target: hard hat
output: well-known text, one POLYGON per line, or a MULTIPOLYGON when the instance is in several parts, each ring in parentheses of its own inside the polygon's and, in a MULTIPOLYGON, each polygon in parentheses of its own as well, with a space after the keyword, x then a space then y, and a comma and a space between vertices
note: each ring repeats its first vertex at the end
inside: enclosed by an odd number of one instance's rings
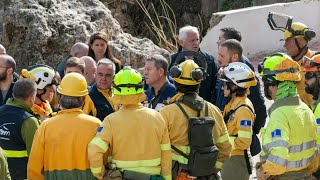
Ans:
POLYGON ((189 59, 188 59, 178 65, 174 65, 174 66, 170 68, 170 72, 169 73, 172 78, 173 76, 174 81, 184 85, 195 85, 200 84, 203 79, 205 75, 205 73, 204 69, 199 67, 193 60, 189 59))
POLYGON ((304 38, 308 41, 315 37, 316 33, 305 25, 305 24, 299 22, 296 22, 292 23, 291 27, 286 28, 286 30, 284 32, 284 40, 288 40, 287 39, 292 37, 295 38, 304 38))
POLYGON ((307 67, 305 67, 301 70, 304 72, 315 72, 320 71, 320 54, 316 54, 314 55, 310 58, 309 58, 305 56, 304 55, 303 60, 306 63, 304 64, 308 64, 310 65, 307 67), (307 63, 306 62, 306 61, 310 61, 307 63))
POLYGON ((300 71, 301 71, 300 66, 297 62, 293 61, 291 57, 284 53, 277 53, 265 58, 263 62, 259 64, 258 69, 259 72, 261 76, 273 77, 275 79, 273 80, 282 81, 299 81, 301 80, 301 76, 300 71))
POLYGON ((78 73, 72 72, 73 73, 69 73, 64 76, 57 90, 60 94, 68 96, 79 97, 81 97, 87 95, 88 93, 87 83, 85 77, 82 75, 78 73))
POLYGON ((242 88, 248 88, 257 84, 257 79, 256 81, 254 73, 250 68, 250 67, 243 63, 239 62, 234 62, 232 63, 231 63, 225 67, 224 66, 223 72, 226 79, 227 80, 232 82, 238 86, 242 88))
POLYGON ((30 67, 27 69, 23 69, 21 72, 21 77, 24 78, 28 78, 36 82, 37 86, 37 89, 43 89, 48 85, 58 84, 55 81, 54 77, 55 75, 54 69, 49 66, 45 65, 35 65, 30 67))
POLYGON ((140 73, 133 69, 129 66, 126 66, 116 74, 114 78, 114 86, 113 91, 115 95, 132 95, 142 93, 143 91, 142 77, 140 73))

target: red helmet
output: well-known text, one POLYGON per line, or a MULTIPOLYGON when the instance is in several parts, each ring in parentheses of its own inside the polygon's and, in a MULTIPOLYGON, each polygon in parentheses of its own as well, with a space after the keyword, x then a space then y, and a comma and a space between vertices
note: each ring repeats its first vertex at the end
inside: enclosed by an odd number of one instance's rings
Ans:
POLYGON ((314 55, 310 58, 305 56, 303 58, 304 64, 306 64, 306 68, 305 66, 302 70, 304 72, 315 72, 320 71, 320 54, 316 54, 314 55))

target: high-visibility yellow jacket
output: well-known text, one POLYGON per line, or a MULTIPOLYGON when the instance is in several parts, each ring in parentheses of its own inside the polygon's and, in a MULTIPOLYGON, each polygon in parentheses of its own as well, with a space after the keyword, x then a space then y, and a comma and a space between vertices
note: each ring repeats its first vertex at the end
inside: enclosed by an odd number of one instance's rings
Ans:
POLYGON ((86 95, 85 98, 84 104, 82 109, 83 111, 83 113, 96 117, 97 113, 96 109, 92 100, 89 95, 86 95))
POLYGON ((231 141, 232 145, 232 149, 231 156, 238 155, 244 155, 244 150, 249 150, 252 138, 252 129, 254 121, 254 115, 252 111, 254 111, 253 105, 252 104, 250 100, 245 96, 246 97, 236 97, 229 102, 225 107, 223 114, 224 117, 230 110, 234 110, 238 108, 234 113, 229 116, 229 119, 227 123, 227 127, 228 131, 231 141), (251 109, 251 111, 248 107, 242 106, 240 106, 244 104, 248 105, 251 109))
MULTIPOLYGON (((152 175, 161 175, 167 180, 171 180, 171 156, 170 149, 171 149, 168 131, 165 122, 159 113, 155 110, 144 107, 141 103, 145 98, 144 93, 140 93, 144 95, 136 95, 120 96, 125 104, 118 111, 111 114, 105 118, 94 139, 90 143, 88 147, 89 160, 92 173, 99 179, 102 179, 104 173, 103 156, 109 149, 112 157, 112 163, 116 164, 116 167, 122 170, 134 171, 152 175), (136 98, 140 96, 143 98, 136 98)), ((115 94, 115 98, 119 97, 115 94)))
MULTIPOLYGON (((305 86, 305 80, 304 76, 306 72, 300 71, 301 77, 302 77, 301 81, 299 81, 296 85, 298 91, 299 97, 300 95, 301 100, 309 106, 312 104, 313 100, 312 95, 307 93, 306 94, 305 88, 306 84, 305 86)), ((309 48, 307 52, 305 55, 305 56, 309 57, 313 56, 316 52, 315 51, 311 51, 309 48)), ((299 66, 303 66, 303 62, 302 59, 297 62, 301 65, 299 66)))
MULTIPOLYGON (((159 111, 167 123, 168 128, 170 137, 170 143, 176 147, 184 153, 188 155, 190 153, 190 149, 188 137, 188 123, 183 113, 176 104, 171 104, 164 107, 159 111)), ((217 107, 207 101, 208 105, 208 116, 212 117, 215 121, 213 130, 214 140, 219 151, 218 159, 216 163, 216 168, 222 169, 223 163, 226 159, 230 157, 230 153, 232 148, 230 140, 225 123, 224 122, 220 111, 217 107)), ((172 159, 177 161, 180 163, 187 164, 189 160, 182 156, 173 150, 172 151, 172 159)), ((187 106, 181 103, 181 105, 189 116, 190 117, 196 117, 198 113, 187 106)), ((179 93, 171 99, 170 98, 170 102, 174 102, 173 99, 177 99, 181 98, 184 94, 179 93)), ((205 115, 205 108, 203 108, 200 113, 205 115)))
POLYGON ((314 101, 315 105, 314 109, 313 109, 316 120, 317 128, 317 141, 318 153, 319 167, 320 165, 320 100, 318 99, 315 103, 314 101))
POLYGON ((34 104, 31 108, 31 109, 36 116, 40 116, 39 117, 41 121, 41 122, 46 119, 50 117, 52 117, 53 113, 53 111, 49 102, 47 100, 46 102, 42 102, 40 106, 36 104, 34 104))
POLYGON ((306 104, 302 102, 298 96, 293 97, 289 97, 277 100, 269 109, 269 122, 265 129, 262 130, 262 146, 261 160, 266 162, 262 166, 262 170, 269 175, 279 175, 291 171, 296 171, 308 168, 309 172, 313 172, 318 168, 317 153, 318 155, 316 140, 317 125, 313 114, 306 104))
POLYGON ((74 109, 60 110, 57 115, 44 121, 40 126, 35 135, 28 163, 28 179, 32 180, 51 179, 77 179, 77 177, 81 177, 84 179, 94 179, 94 178, 89 168, 89 163, 87 153, 87 146, 94 137, 101 123, 99 119, 85 114, 80 109, 76 108, 74 109))

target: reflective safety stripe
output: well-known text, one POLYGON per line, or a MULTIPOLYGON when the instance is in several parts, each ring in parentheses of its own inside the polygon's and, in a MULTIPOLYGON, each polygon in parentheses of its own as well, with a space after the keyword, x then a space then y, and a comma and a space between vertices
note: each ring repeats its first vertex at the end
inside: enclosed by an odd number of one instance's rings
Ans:
POLYGON ((274 141, 265 145, 263 145, 263 148, 264 152, 267 152, 265 153, 269 152, 270 148, 279 147, 283 147, 287 148, 288 146, 288 142, 287 142, 283 140, 276 140, 278 141, 274 141))
POLYGON ((305 143, 303 143, 299 145, 290 146, 289 149, 289 153, 301 152, 301 151, 310 149, 316 147, 317 147, 316 141, 314 140, 310 141, 305 143))
POLYGON ((184 164, 188 164, 188 159, 187 159, 180 155, 173 153, 172 154, 172 160, 178 161, 179 163, 184 164))
POLYGON ((267 156, 264 156, 260 155, 260 162, 266 161, 267 160, 267 156))
POLYGON ((190 154, 190 146, 189 146, 175 145, 173 145, 184 153, 186 154, 190 154))
POLYGON ((320 126, 318 126, 317 131, 317 135, 320 135, 320 126))
POLYGON ((92 173, 95 174, 97 174, 101 172, 102 171, 102 167, 100 167, 94 168, 92 167, 90 168, 92 173))
POLYGON ((156 166, 160 165, 161 159, 159 158, 155 159, 145 160, 129 161, 116 160, 114 159, 111 161, 114 163, 116 163, 117 167, 121 168, 140 167, 149 167, 156 166))
POLYGON ((225 134, 217 138, 217 142, 215 143, 222 143, 229 140, 229 135, 227 134, 225 134))
POLYGON ((230 137, 232 148, 233 151, 235 148, 235 143, 234 142, 236 137, 232 136, 230 137))
POLYGON ((223 163, 218 161, 216 161, 215 167, 218 169, 222 169, 223 163))
POLYGON ((171 146, 169 142, 168 144, 161 144, 160 147, 162 151, 164 151, 171 150, 171 146))
POLYGON ((283 166, 287 168, 297 168, 305 166, 312 160, 317 157, 318 151, 315 151, 313 155, 311 157, 302 159, 303 160, 293 161, 289 161, 285 159, 278 156, 276 156, 272 154, 269 155, 267 160, 276 164, 283 166))
POLYGON ((161 169, 161 167, 130 167, 126 168, 121 168, 121 170, 124 170, 137 172, 153 175, 160 175, 161 169))
POLYGON ((317 146, 316 141, 314 140, 304 143, 303 143, 299 145, 289 146, 288 148, 288 142, 287 142, 283 140, 279 140, 272 142, 265 145, 263 147, 264 152, 269 152, 270 149, 276 147, 282 147, 287 148, 289 149, 289 153, 293 153, 300 152, 304 150, 307 150, 313 148, 317 146))
POLYGON ((90 143, 94 144, 101 148, 104 152, 106 152, 108 148, 108 143, 104 142, 101 138, 94 137, 92 141, 90 143))
POLYGON ((4 150, 6 154, 7 157, 10 158, 17 158, 28 157, 27 151, 25 150, 20 151, 14 150, 4 150))
POLYGON ((250 138, 251 140, 252 136, 252 132, 244 131, 239 130, 238 133, 238 137, 250 138))

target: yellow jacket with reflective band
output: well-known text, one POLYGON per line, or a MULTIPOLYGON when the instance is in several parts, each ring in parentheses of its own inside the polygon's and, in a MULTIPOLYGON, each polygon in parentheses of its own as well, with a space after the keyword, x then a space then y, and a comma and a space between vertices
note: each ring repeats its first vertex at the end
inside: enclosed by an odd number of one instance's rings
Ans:
POLYGON ((86 95, 85 98, 84 104, 82 109, 83 113, 87 114, 88 115, 95 116, 96 118, 97 113, 96 109, 92 100, 89 95, 86 95))
POLYGON ((31 108, 31 109, 35 115, 40 117, 40 123, 44 120, 52 116, 53 116, 53 111, 49 102, 50 101, 46 101, 45 104, 43 101, 43 104, 45 108, 46 109, 44 109, 36 104, 34 104, 31 108))
MULTIPOLYGON (((231 156, 238 155, 244 155, 244 150, 249 150, 252 138, 252 129, 254 121, 254 115, 248 107, 243 106, 238 109, 231 115, 230 114, 229 119, 227 123, 227 127, 228 131, 231 141, 232 145, 232 149, 231 156)), ((250 100, 245 96, 246 97, 236 97, 229 102, 225 107, 223 115, 224 117, 230 110, 235 109, 243 104, 245 104, 249 106, 253 110, 254 110, 253 106, 250 100)))
MULTIPOLYGON (((304 72, 300 71, 302 79, 297 83, 296 84, 297 90, 300 97, 302 101, 308 105, 309 107, 312 104, 313 100, 312 95, 307 93, 306 94, 305 87, 305 81, 304 83, 305 79, 304 76, 306 72, 304 72)), ((310 57, 315 54, 315 51, 311 51, 309 48, 307 52, 305 55, 305 56, 310 57)), ((302 63, 303 63, 302 60, 299 60, 298 62, 301 67, 303 66, 302 63)))
POLYGON ((85 114, 79 109, 75 108, 75 109, 62 110, 58 112, 56 116, 48 119, 41 124, 35 135, 28 164, 28 179, 33 180, 48 179, 63 179, 63 177, 71 177, 77 179, 74 177, 81 177, 89 179, 94 178, 89 168, 89 163, 87 153, 87 146, 94 137, 96 132, 100 125, 100 120, 94 117, 85 114))
POLYGON ((266 162, 262 166, 264 173, 271 175, 279 175, 286 172, 302 170, 308 167, 309 173, 314 171, 318 168, 317 154, 318 154, 316 141, 317 129, 316 122, 313 114, 307 105, 300 100, 298 96, 293 97, 289 97, 278 100, 269 108, 269 122, 265 129, 262 129, 262 145, 261 160, 266 162))
POLYGON ((314 114, 316 119, 317 129, 317 143, 318 151, 318 155, 319 167, 320 165, 320 101, 319 99, 316 103, 315 101, 316 105, 316 106, 314 110, 314 114))
MULTIPOLYGON (((170 141, 172 145, 173 145, 182 151, 186 154, 190 154, 190 150, 188 136, 188 122, 186 118, 182 112, 176 104, 170 104, 170 105, 163 107, 160 112, 167 123, 168 128, 170 137, 170 141)), ((216 163, 216 168, 222 169, 223 164, 226 159, 230 157, 230 153, 232 148, 229 136, 227 130, 226 126, 222 118, 220 111, 217 107, 207 101, 208 105, 208 116, 212 117, 215 121, 213 130, 214 140, 219 151, 218 159, 216 163)), ((172 149, 172 159, 177 161, 183 164, 187 164, 189 160, 180 155, 172 149)), ((197 112, 183 104, 181 104, 184 109, 191 118, 197 116, 197 112)), ((205 115, 205 107, 201 111, 201 115, 205 115)))
MULTIPOLYGON (((125 104, 116 112, 109 115, 105 118, 94 139, 90 143, 88 147, 88 151, 91 170, 98 179, 102 178, 104 170, 103 163, 103 156, 109 148, 112 156, 112 163, 115 163, 118 169, 145 173, 153 175, 161 175, 167 180, 171 180, 171 156, 170 149, 171 149, 168 131, 165 122, 158 111, 144 107, 141 103, 136 102, 136 104, 125 104)), ((129 97, 127 101, 131 101, 129 97)))

